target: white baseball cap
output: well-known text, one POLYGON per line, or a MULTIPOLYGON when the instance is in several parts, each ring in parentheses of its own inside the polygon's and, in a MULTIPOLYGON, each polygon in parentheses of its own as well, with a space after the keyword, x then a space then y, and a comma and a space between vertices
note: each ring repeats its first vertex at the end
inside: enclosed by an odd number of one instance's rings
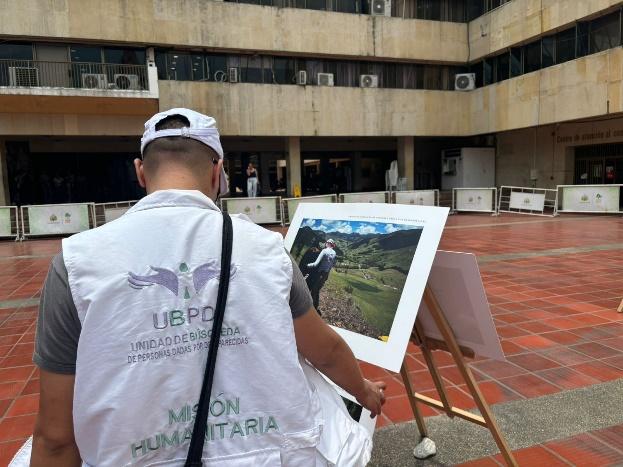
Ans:
POLYGON ((325 242, 328 243, 330 243, 334 245, 336 244, 334 240, 333 239, 329 239, 325 242))
MULTIPOLYGON (((141 156, 143 156, 144 150, 148 144, 156 139, 164 137, 184 137, 193 139, 201 142, 209 147, 216 152, 221 160, 225 157, 220 141, 220 137, 214 118, 186 108, 174 108, 169 110, 155 114, 145 124, 145 130, 141 142, 141 156), (182 128, 172 129, 156 130, 156 125, 164 119, 168 117, 177 115, 185 117, 189 122, 191 126, 182 128)), ((227 175, 222 167, 220 177, 219 194, 224 195, 229 191, 227 175)))

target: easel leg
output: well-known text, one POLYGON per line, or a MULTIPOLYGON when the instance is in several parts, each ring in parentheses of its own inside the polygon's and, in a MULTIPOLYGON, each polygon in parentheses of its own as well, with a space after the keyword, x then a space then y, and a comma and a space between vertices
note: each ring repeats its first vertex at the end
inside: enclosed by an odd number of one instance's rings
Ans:
POLYGON ((622 300, 617 310, 619 313, 623 313, 623 300, 622 300))
POLYGON ((476 404, 505 460, 508 465, 513 467, 517 467, 518 465, 510 449, 497 424, 489 407, 481 393, 469 368, 466 364, 459 346, 454 337, 454 334, 437 301, 431 289, 427 286, 424 293, 424 299, 433 318, 437 326, 465 381, 476 404))
POLYGON ((421 437, 427 437, 428 435, 427 429, 423 418, 417 406, 417 402, 414 396, 414 392, 411 383, 406 364, 403 362, 400 372, 407 394, 408 399, 420 433, 421 437))
POLYGON ((419 410, 411 382, 408 374, 408 370, 404 360, 400 371, 407 394, 418 428, 421 437, 413 452, 414 456, 419 459, 425 459, 436 454, 437 452, 435 443, 429 438, 427 430, 423 416, 419 410))

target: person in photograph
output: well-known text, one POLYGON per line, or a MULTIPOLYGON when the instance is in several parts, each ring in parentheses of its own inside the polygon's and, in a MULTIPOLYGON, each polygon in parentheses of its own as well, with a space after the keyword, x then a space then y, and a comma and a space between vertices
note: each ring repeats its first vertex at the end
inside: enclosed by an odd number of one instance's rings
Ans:
POLYGON ((314 278, 308 282, 312 296, 314 306, 320 313, 319 302, 319 297, 320 291, 328 278, 331 271, 335 265, 337 260, 337 255, 335 251, 335 244, 334 240, 330 239, 325 242, 325 247, 320 253, 313 263, 308 263, 306 267, 310 269, 310 275, 314 278))
POLYGON ((249 163, 246 171, 247 175, 247 189, 248 197, 253 198, 257 196, 258 178, 258 174, 255 168, 252 163, 249 163))

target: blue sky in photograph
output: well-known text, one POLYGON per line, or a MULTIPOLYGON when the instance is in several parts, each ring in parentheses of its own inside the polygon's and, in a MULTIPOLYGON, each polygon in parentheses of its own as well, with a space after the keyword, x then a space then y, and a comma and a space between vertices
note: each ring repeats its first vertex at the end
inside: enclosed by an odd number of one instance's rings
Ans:
POLYGON ((407 225, 404 224, 390 223, 359 221, 331 220, 317 219, 303 219, 301 227, 309 227, 315 230, 320 230, 327 233, 334 232, 338 232, 346 234, 357 233, 362 235, 371 234, 387 234, 401 230, 406 230, 421 229, 421 226, 407 225))

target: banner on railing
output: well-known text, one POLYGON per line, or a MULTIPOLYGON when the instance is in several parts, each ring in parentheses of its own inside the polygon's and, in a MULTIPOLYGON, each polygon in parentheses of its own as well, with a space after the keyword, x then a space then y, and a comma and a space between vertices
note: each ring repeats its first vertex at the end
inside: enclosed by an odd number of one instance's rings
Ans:
POLYGON ((337 196, 334 194, 330 194, 328 195, 323 195, 311 196, 295 198, 286 198, 282 200, 283 208, 283 214, 282 219, 285 224, 289 224, 294 216, 297 208, 300 203, 337 203, 337 196))
POLYGON ((393 192, 393 203, 398 204, 418 205, 425 206, 439 206, 439 190, 413 190, 411 191, 401 191, 393 192))
POLYGON ((390 203, 390 192, 386 191, 381 191, 379 192, 348 193, 339 195, 339 199, 341 203, 390 203))
POLYGON ((562 190, 562 205, 558 212, 595 213, 621 213, 620 204, 621 188, 623 185, 558 185, 558 190, 562 190))
POLYGON ((453 188, 453 211, 491 212, 496 212, 496 198, 497 188, 453 188))
POLYGON ((8 207, 0 207, 0 237, 9 237, 13 235, 12 232, 11 211, 16 208, 8 207))
POLYGON ((97 203, 94 205, 96 226, 100 226, 104 224, 112 221, 120 217, 132 207, 138 201, 133 200, 129 201, 102 203, 97 203))
POLYGON ((47 235, 70 234, 79 232, 90 229, 90 211, 93 205, 89 203, 81 204, 36 205, 30 206, 22 206, 22 227, 23 235, 47 235), (27 216, 27 229, 24 221, 27 216))
POLYGON ((527 187, 501 186, 498 203, 498 212, 504 212, 531 215, 555 216, 557 208, 557 190, 527 187))
POLYGON ((230 214, 245 214, 254 222, 258 224, 270 224, 281 223, 281 197, 257 197, 255 198, 225 198, 221 199, 221 205, 222 209, 230 214))

